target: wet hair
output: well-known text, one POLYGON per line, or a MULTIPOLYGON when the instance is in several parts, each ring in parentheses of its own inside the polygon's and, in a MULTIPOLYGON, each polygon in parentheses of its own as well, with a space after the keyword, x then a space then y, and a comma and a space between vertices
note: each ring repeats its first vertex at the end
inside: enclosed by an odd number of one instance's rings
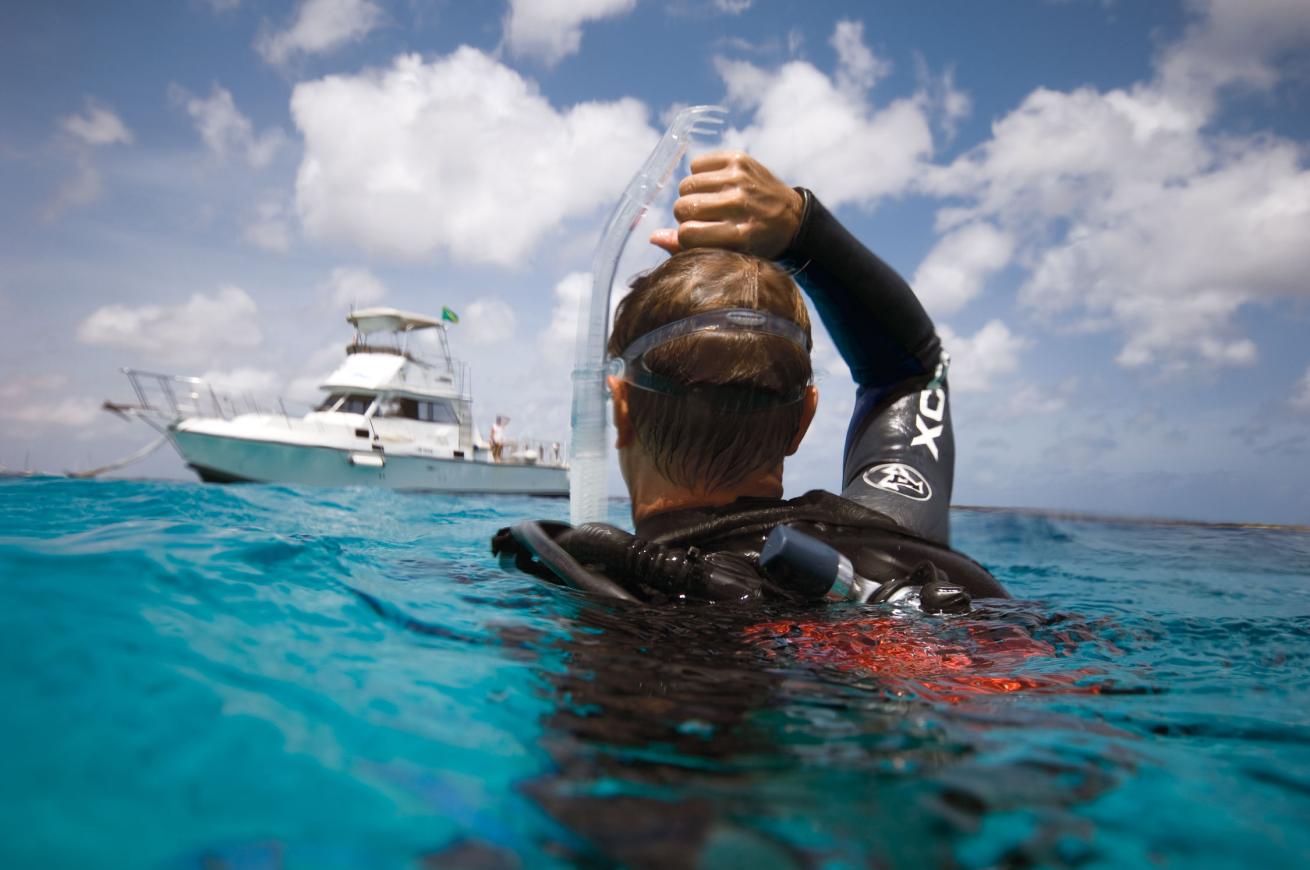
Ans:
MULTIPOLYGON (((731 401, 716 401, 716 387, 726 387, 721 393, 739 395, 743 389, 782 396, 793 394, 811 380, 810 354, 791 341, 774 335, 737 331, 724 333, 693 333, 652 348, 643 357, 648 370, 688 389, 688 393, 673 395, 632 387, 628 391, 629 414, 637 439, 661 475, 676 485, 702 491, 733 486, 758 471, 773 467, 782 460, 800 425, 804 402, 793 401, 749 411, 735 410, 731 401)), ((729 308, 745 308, 771 312, 799 324, 809 339, 811 327, 804 301, 789 275, 772 263, 746 254, 701 247, 680 253, 632 281, 631 292, 619 303, 608 345, 609 355, 618 356, 636 339, 661 326, 703 312, 729 308)))

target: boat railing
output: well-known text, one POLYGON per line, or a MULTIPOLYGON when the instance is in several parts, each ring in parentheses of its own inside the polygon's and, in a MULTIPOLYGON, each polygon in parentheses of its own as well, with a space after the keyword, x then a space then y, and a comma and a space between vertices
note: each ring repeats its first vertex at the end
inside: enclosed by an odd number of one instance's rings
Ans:
POLYGON ((282 398, 262 398, 249 393, 234 394, 217 389, 205 379, 129 369, 123 369, 131 384, 141 412, 166 419, 171 422, 193 417, 216 417, 229 420, 243 414, 261 414, 291 417, 282 398))

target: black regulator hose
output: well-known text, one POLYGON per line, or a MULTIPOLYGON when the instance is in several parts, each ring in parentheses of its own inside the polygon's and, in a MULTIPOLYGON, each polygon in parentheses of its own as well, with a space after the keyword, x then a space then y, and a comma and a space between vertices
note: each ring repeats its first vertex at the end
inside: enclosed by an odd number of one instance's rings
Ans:
POLYGON ((608 578, 587 570, 567 552, 535 521, 524 521, 510 527, 509 532, 514 541, 541 561, 566 585, 592 594, 629 601, 639 601, 636 597, 608 578))
POLYGON ((601 565, 607 574, 673 597, 686 597, 719 601, 759 598, 763 579, 746 558, 727 553, 703 553, 694 547, 684 549, 664 545, 639 538, 611 525, 600 523, 587 523, 562 533, 557 543, 580 563, 601 565))

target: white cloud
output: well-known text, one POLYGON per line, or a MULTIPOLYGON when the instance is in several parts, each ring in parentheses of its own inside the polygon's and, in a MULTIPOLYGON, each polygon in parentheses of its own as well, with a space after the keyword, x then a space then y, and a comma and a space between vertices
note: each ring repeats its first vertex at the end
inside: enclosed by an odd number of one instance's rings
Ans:
POLYGON ((1007 391, 1008 396, 1003 413, 995 416, 1007 422, 1022 416, 1038 415, 1058 413, 1066 408, 1069 402, 1068 398, 1075 385, 1070 383, 1064 385, 1057 391, 1046 390, 1034 384, 1028 383, 1007 391))
POLYGON ((750 9, 753 4, 753 0, 713 0, 713 4, 715 9, 723 13, 733 15, 738 15, 750 9))
POLYGON ((276 253, 285 253, 290 250, 292 242, 292 234, 287 207, 279 199, 268 199, 259 203, 255 211, 255 216, 243 229, 243 239, 249 243, 264 250, 276 253))
POLYGON ((956 86, 954 67, 947 67, 941 74, 934 74, 922 55, 915 54, 916 75, 922 100, 930 109, 947 140, 953 139, 960 123, 972 112, 972 100, 969 94, 956 86))
POLYGON ((582 302, 589 297, 593 277, 588 272, 573 272, 561 279, 554 288, 556 303, 552 311, 551 320, 538 339, 539 351, 548 362, 562 365, 575 359, 580 308, 582 302))
POLYGON ((255 43, 256 50, 268 62, 275 65, 285 64, 294 57, 330 52, 350 43, 359 41, 383 23, 385 16, 380 6, 370 0, 304 0, 298 8, 293 22, 284 30, 276 32, 264 32, 255 43))
POLYGON ((292 112, 306 144, 297 182, 297 206, 306 231, 317 237, 352 242, 374 252, 413 257, 443 250, 459 260, 509 265, 521 262, 547 233, 556 230, 562 220, 588 213, 612 201, 658 136, 648 125, 646 108, 635 100, 582 104, 557 112, 530 81, 476 49, 466 47, 427 63, 415 54, 398 57, 390 68, 298 84, 292 96, 292 112))
POLYGON ((548 65, 554 65, 565 57, 580 51, 582 24, 629 13, 636 6, 636 0, 510 0, 509 11, 504 22, 504 40, 514 55, 536 57, 548 65))
POLYGON ((516 325, 516 315, 513 307, 496 296, 477 300, 469 304, 461 318, 460 327, 466 332, 469 342, 474 345, 494 345, 509 342, 513 337, 516 325))
POLYGON ((0 382, 0 418, 31 425, 84 426, 93 421, 99 414, 100 402, 82 397, 66 395, 69 379, 64 374, 48 373, 18 373, 0 382))
POLYGON ((832 39, 840 57, 834 78, 803 61, 792 61, 775 70, 766 70, 747 62, 716 58, 716 66, 727 88, 727 101, 736 107, 753 111, 752 122, 743 129, 725 132, 725 145, 747 149, 787 181, 811 187, 830 207, 846 203, 871 204, 878 198, 903 192, 921 171, 934 146, 923 98, 896 100, 882 108, 874 108, 864 92, 886 68, 861 42, 859 25, 841 22, 832 39))
POLYGON ((101 402, 83 397, 68 397, 52 401, 26 401, 21 404, 1 410, 0 415, 14 421, 34 425, 51 425, 75 427, 85 426, 98 418, 101 410, 101 402))
POLYGON ((944 348, 951 356, 948 381, 955 392, 978 392, 988 390, 996 378, 1018 370, 1020 352, 1030 344, 1028 340, 1013 334, 1002 321, 993 318, 971 337, 960 336, 945 324, 939 324, 938 331, 944 348))
POLYGON ((1046 316, 1065 316, 1082 328, 1117 327, 1125 336, 1118 363, 1177 371, 1197 363, 1214 366, 1247 365, 1258 357, 1256 345, 1237 331, 1233 315, 1245 303, 1264 298, 1305 297, 1310 287, 1301 277, 1310 271, 1310 174, 1297 144, 1269 135, 1219 135, 1210 131, 1221 89, 1231 85, 1268 87, 1276 76, 1271 60, 1295 41, 1310 37, 1310 5, 1276 0, 1240 4, 1214 1, 1197 5, 1205 12, 1180 42, 1162 53, 1154 80, 1105 92, 1086 87, 1065 93, 1039 88, 993 126, 993 137, 943 170, 926 173, 924 189, 962 200, 938 213, 943 229, 986 217, 1021 242, 1016 259, 1031 266, 1019 298, 1046 316))
POLYGON ((59 121, 60 128, 68 138, 64 144, 71 145, 73 168, 71 174, 60 183, 42 211, 44 219, 51 222, 66 211, 88 205, 100 198, 103 188, 100 172, 92 162, 90 152, 92 148, 115 144, 131 144, 135 137, 121 119, 110 109, 88 97, 84 114, 66 116, 59 121))
POLYGON ((208 370, 199 377, 221 392, 241 395, 270 396, 276 393, 279 382, 278 374, 271 371, 249 367, 241 367, 229 370, 208 370))
POLYGON ((939 81, 939 99, 942 110, 943 122, 949 135, 953 136, 958 123, 968 116, 972 110, 972 101, 969 95, 956 87, 954 79, 954 69, 947 69, 942 75, 939 81))
POLYGON ((173 306, 149 305, 134 308, 121 305, 108 305, 97 309, 78 326, 77 337, 82 343, 127 349, 140 356, 187 364, 202 363, 227 350, 256 347, 263 341, 256 303, 246 292, 235 286, 224 286, 211 297, 197 292, 185 303, 173 306))
POLYGON ((1289 401, 1292 407, 1298 410, 1305 411, 1310 411, 1310 366, 1308 366, 1304 375, 1297 383, 1293 389, 1293 395, 1289 401))
POLYGON ((1179 42, 1164 52, 1158 65, 1160 88, 1173 100, 1190 104, 1206 115, 1213 111, 1216 95, 1224 87, 1235 85, 1258 89, 1269 89, 1279 80, 1276 62, 1292 50, 1301 49, 1310 38, 1310 6, 1301 0, 1192 0, 1190 5, 1200 13, 1179 42))
POLYGON ((0 409, 31 395, 41 395, 63 389, 67 384, 69 379, 66 375, 54 373, 20 373, 9 376, 0 383, 0 409))
POLYGON ((955 230, 941 238, 919 266, 912 283, 918 296, 932 315, 940 316, 955 313, 980 293, 988 277, 1009 263, 1014 247, 1013 239, 990 223, 975 222, 955 230))
MULTIPOLYGON (((296 376, 287 382, 285 389, 285 395, 292 400, 315 405, 322 396, 320 385, 341 363, 343 356, 341 343, 334 342, 320 347, 305 359, 296 376)), ((427 332, 420 332, 421 337, 427 332)))
POLYGON ((251 167, 261 168, 269 164, 287 140, 281 128, 274 127, 256 135, 251 121, 237 108, 230 92, 215 83, 208 98, 196 97, 178 85, 171 85, 169 91, 174 102, 183 105, 208 148, 222 160, 232 152, 241 153, 251 167))
POLYGON ((837 23, 830 42, 838 56, 837 81, 839 89, 847 93, 858 95, 871 88, 877 81, 892 73, 892 63, 876 57, 865 44, 863 23, 845 20, 837 23))
POLYGON ((93 100, 87 99, 84 114, 67 116, 60 120, 60 125, 63 130, 84 144, 95 146, 114 144, 129 144, 133 142, 134 136, 124 123, 113 111, 93 100))
POLYGON ((42 214, 47 221, 53 220, 66 211, 91 204, 99 198, 103 188, 101 177, 99 172, 85 153, 78 153, 74 159, 73 173, 62 181, 45 207, 42 214))
POLYGON ((366 269, 357 267, 336 267, 332 272, 327 282, 326 287, 331 306, 337 310, 346 310, 351 308, 368 306, 381 300, 388 293, 383 282, 366 269))

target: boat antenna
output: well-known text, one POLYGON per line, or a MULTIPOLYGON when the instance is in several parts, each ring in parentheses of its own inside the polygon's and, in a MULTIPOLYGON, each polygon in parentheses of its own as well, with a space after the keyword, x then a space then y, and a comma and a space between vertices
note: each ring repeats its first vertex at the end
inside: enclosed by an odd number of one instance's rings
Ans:
POLYGON ((570 478, 570 512, 573 525, 606 520, 607 439, 606 434, 606 341, 613 283, 619 260, 631 232, 672 176, 696 136, 718 133, 726 118, 726 110, 713 104, 684 108, 673 120, 661 140, 626 187, 608 219, 593 258, 591 293, 580 305, 573 385, 570 478))

